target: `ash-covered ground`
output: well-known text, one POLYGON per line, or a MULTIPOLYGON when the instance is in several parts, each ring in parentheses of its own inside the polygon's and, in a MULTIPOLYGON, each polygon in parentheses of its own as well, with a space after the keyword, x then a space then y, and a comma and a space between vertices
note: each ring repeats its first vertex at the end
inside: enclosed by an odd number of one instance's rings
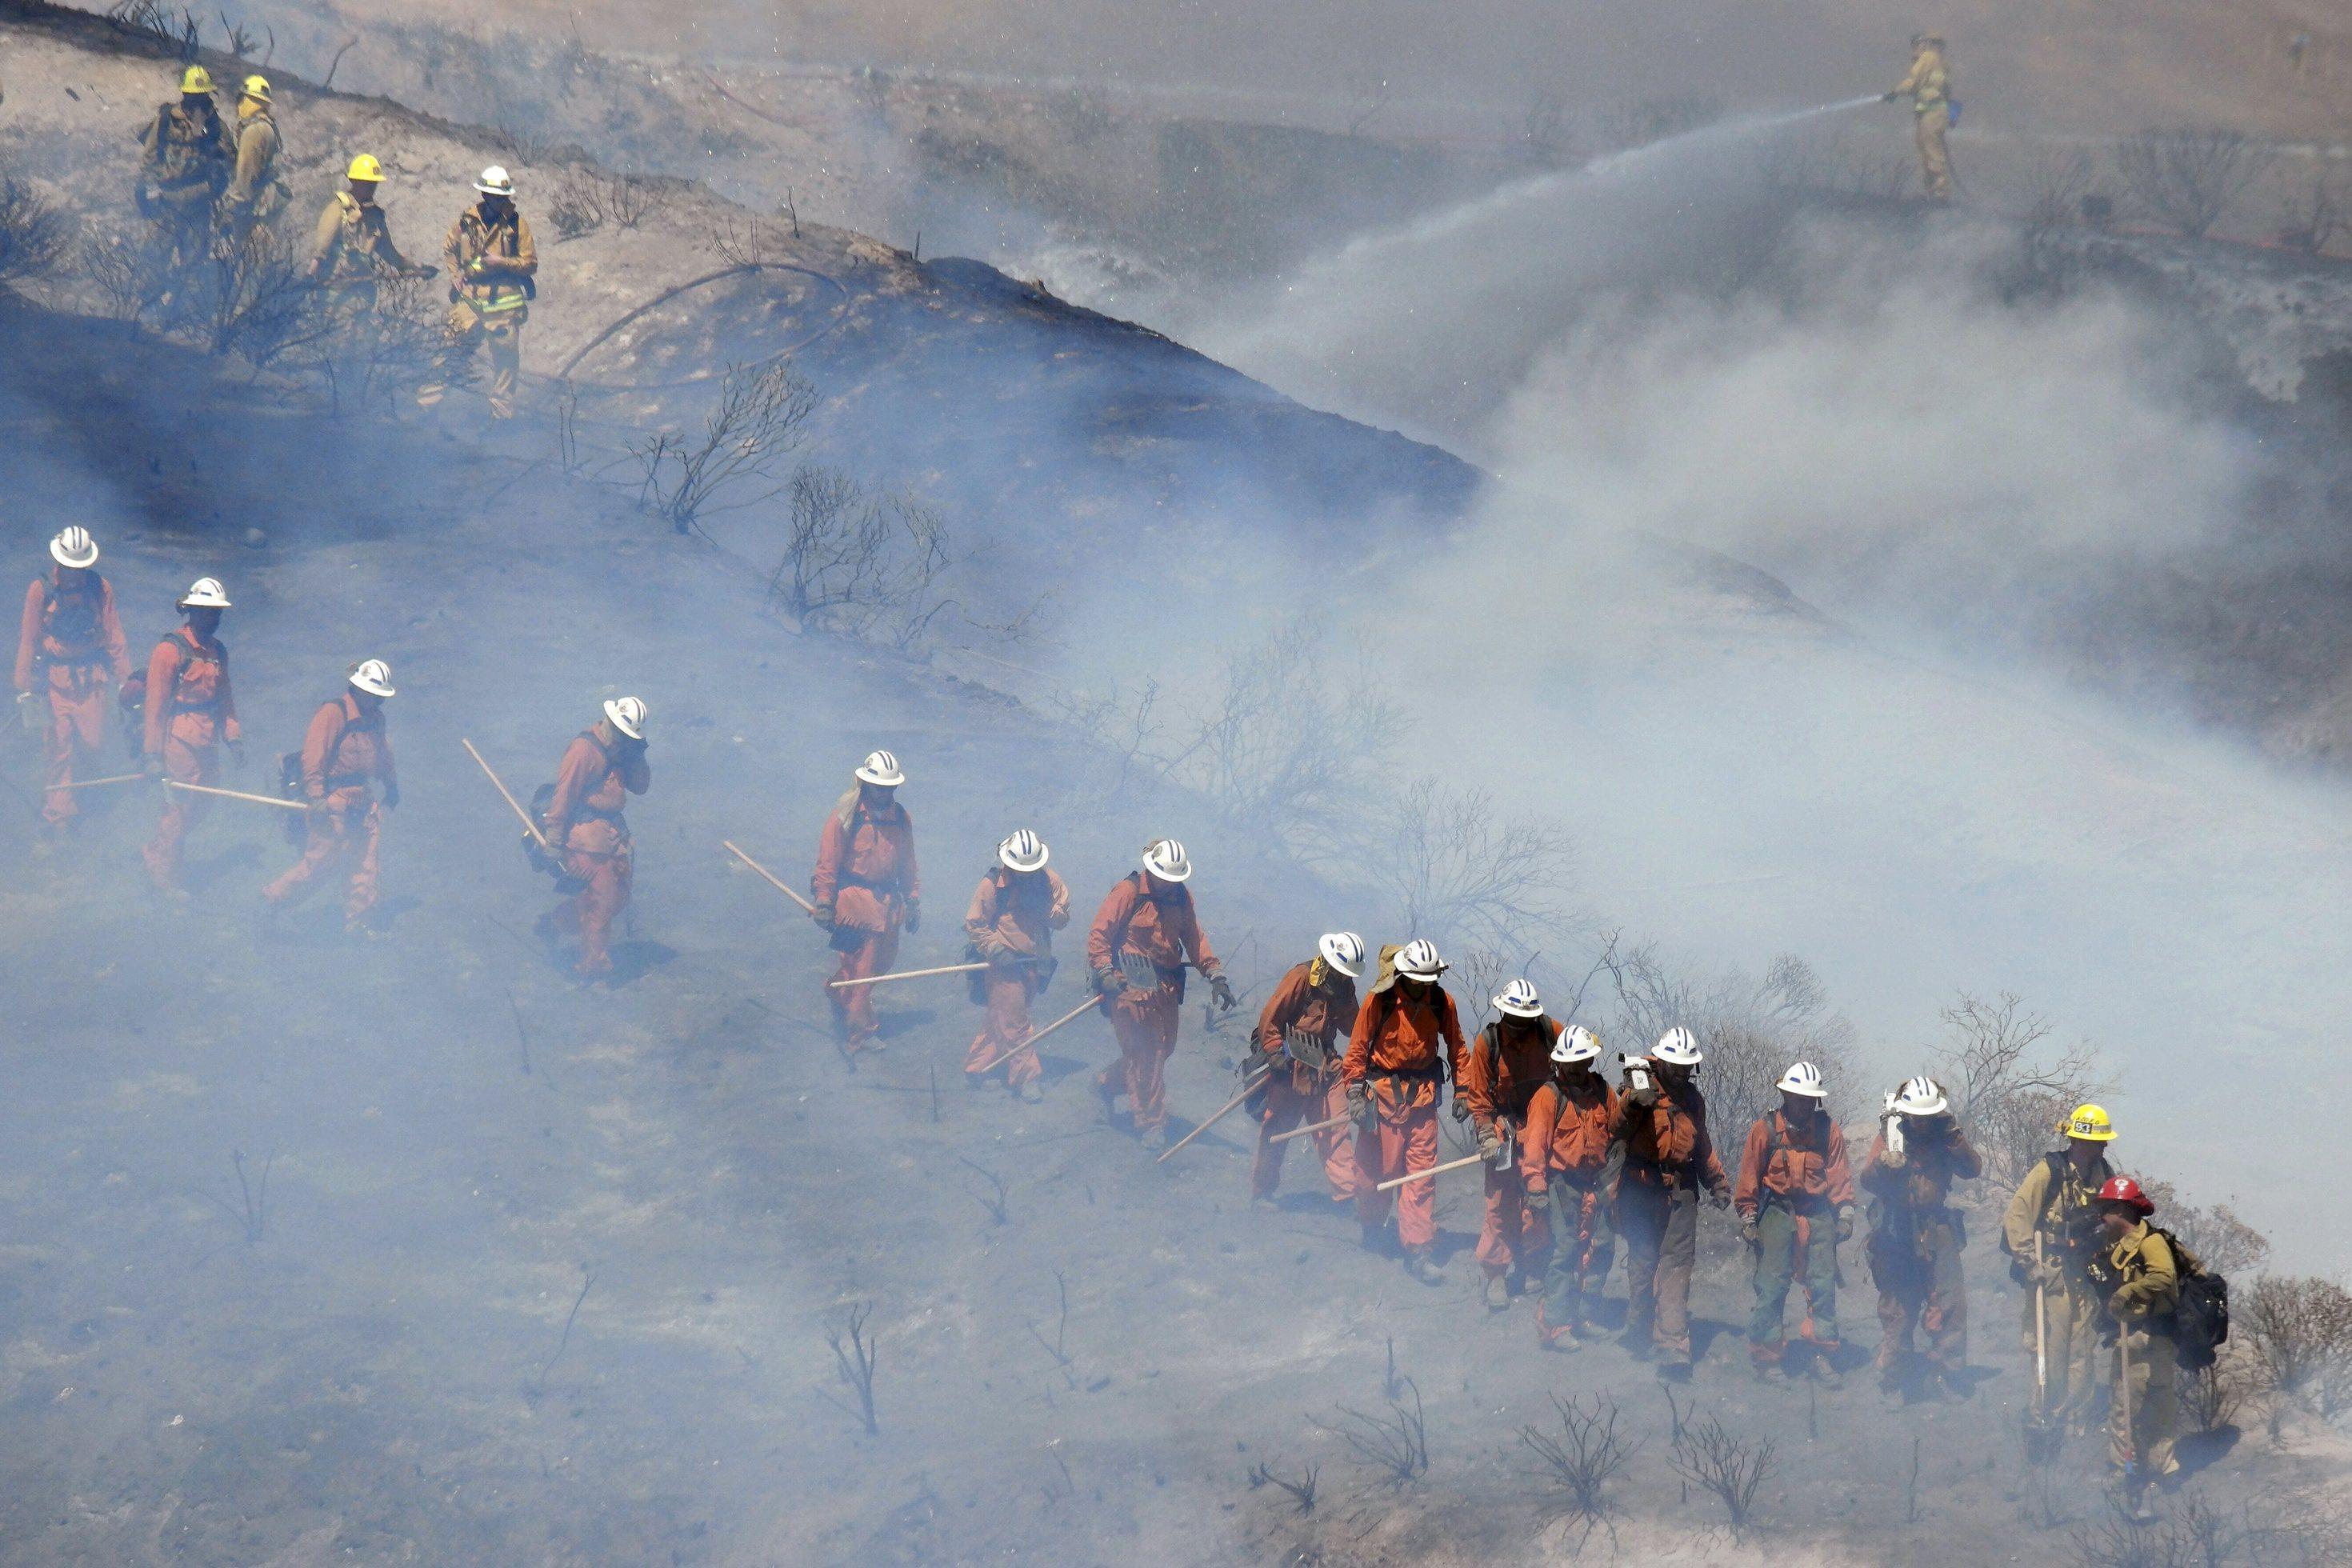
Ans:
MULTIPOLYGON (((2030 1384, 1989 1181, 1969 1194, 1974 1375, 1963 1404, 1882 1399, 1863 1363, 1878 1336, 1860 1247, 1845 1254, 1846 1388, 1760 1387, 1746 1372, 1747 1258, 1725 1220, 1704 1222, 1695 1384, 1671 1392, 1610 1339, 1563 1357, 1477 1300, 1475 1184, 1441 1181, 1438 1289, 1367 1251, 1298 1149, 1276 1214, 1248 1206, 1245 1117, 1156 1165, 1086 1085, 1112 1046, 1094 1017, 1049 1041, 1042 1105, 961 1081, 977 1013, 953 978, 888 992, 885 1052, 845 1061, 827 1027, 824 935, 719 847, 730 838, 797 886, 851 764, 877 745, 904 760, 929 897, 907 963, 957 960, 955 917, 1003 833, 1038 828, 1084 919, 1150 837, 1180 837, 1245 1011, 1187 1009, 1170 1091, 1181 1129, 1227 1100, 1245 1018, 1324 929, 1441 941, 1468 1017, 1520 970, 1619 1047, 1660 994, 1712 1026, 1719 1069, 1814 1054, 1857 1135, 1883 1089, 1966 1043, 1939 1010, 2011 991, 2126 1129, 2117 1158, 2234 1253, 2235 1283, 2340 1270, 2347 1234, 2312 1187, 2346 1079, 2343 742, 2346 283, 2331 258, 1920 209, 1834 143, 1730 132, 1610 165, 1189 116, 1077 92, 760 73, 509 40, 478 51, 420 12, 373 35, 341 79, 414 103, 324 91, 325 12, 274 70, 299 228, 362 146, 384 157, 395 237, 428 258, 482 162, 513 165, 543 249, 520 419, 495 427, 469 388, 439 410, 340 406, 294 354, 268 365, 109 312, 83 251, 0 300, 9 566, 29 579, 58 527, 91 528, 142 654, 194 575, 222 576, 256 789, 353 658, 388 658, 404 801, 388 819, 381 941, 345 939, 330 893, 270 923, 257 891, 289 856, 275 814, 223 802, 194 841, 186 910, 154 898, 136 858, 153 805, 143 789, 97 791, 79 841, 40 856, 26 800, 0 800, 0 1559, 28 1563, 2053 1563, 2345 1561, 2352 1450, 2326 1418, 2346 1373, 2281 1392, 2242 1343, 2154 1527, 2119 1522, 2094 1440, 2031 1464, 2019 1440, 2030 1384), (527 790, 613 694, 655 714, 617 986, 583 992, 532 926, 553 900, 461 737, 527 790), (793 476, 814 470, 940 533, 939 574, 871 616, 792 598, 793 476), (813 401, 772 478, 680 524, 640 454, 704 429, 735 374, 787 356, 813 401), (1525 1435, 1559 1429, 1555 1397, 1615 1412, 1634 1453, 1583 1520, 1525 1435), (1710 1420, 1771 1465, 1743 1526, 1676 1469, 1677 1438, 1710 1420), (642 216, 558 235, 542 215, 627 171, 662 175, 642 216), (828 1339, 856 1316, 879 1349, 870 1434, 828 1339), (1368 1422, 1416 1424, 1426 1468, 1384 1472, 1368 1422), (1640 952, 1659 991, 1594 964, 1640 952)), ((100 245, 129 241, 130 135, 176 68, 95 19, 10 3, 0 159, 100 245)), ((34 800, 37 766, 10 734, 0 777, 34 800)), ((1044 1017, 1077 1000, 1075 924, 1044 1017)))

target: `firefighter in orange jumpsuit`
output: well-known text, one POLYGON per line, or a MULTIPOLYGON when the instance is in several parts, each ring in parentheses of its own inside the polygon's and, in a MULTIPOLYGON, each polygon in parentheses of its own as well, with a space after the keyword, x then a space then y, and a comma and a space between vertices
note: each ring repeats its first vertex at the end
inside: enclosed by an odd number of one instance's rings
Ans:
MULTIPOLYGON (((811 885, 814 921, 832 933, 831 944, 840 957, 833 980, 860 979, 888 972, 895 961, 901 930, 911 935, 919 930, 921 893, 910 819, 894 792, 906 780, 892 752, 876 750, 854 772, 854 788, 841 797, 824 825, 811 885)), ((870 986, 827 990, 837 1034, 851 1053, 881 1047, 870 986)))
POLYGON ((1034 1027, 1029 1006, 1045 991, 1053 975, 1052 932, 1069 923, 1069 893, 1062 879, 1046 867, 1050 850, 1035 833, 1024 828, 1011 835, 998 846, 996 863, 979 881, 965 918, 969 961, 985 961, 991 967, 972 976, 974 994, 987 1008, 984 1025, 969 1049, 965 1068, 967 1085, 979 1089, 986 1073, 1003 1065, 1006 1086, 1026 1103, 1040 1102, 1042 1067, 1029 1042, 1034 1027))
POLYGON ((1855 1194, 1843 1130, 1825 1110, 1826 1089, 1819 1068, 1799 1061, 1779 1081, 1783 1106, 1753 1123, 1746 1138, 1733 1201, 1744 1238, 1753 1252, 1755 1304, 1748 1329, 1752 1372, 1759 1382, 1785 1381, 1785 1308, 1792 1287, 1801 1281, 1807 1305, 1799 1337, 1814 1348, 1810 1369, 1816 1382, 1835 1389, 1843 1381, 1835 1363, 1842 1345, 1835 1305, 1839 1274, 1838 1246, 1853 1236, 1855 1194))
POLYGON ((264 889, 263 897, 273 911, 306 896, 312 880, 334 862, 349 867, 344 914, 347 931, 360 932, 377 900, 382 809, 396 809, 401 795, 382 708, 394 691, 386 662, 371 658, 351 667, 345 691, 320 707, 310 722, 299 757, 303 797, 310 808, 301 858, 264 889), (381 808, 374 790, 382 785, 381 808))
POLYGON ((1188 963, 1206 978, 1220 1006, 1229 1011, 1236 1001, 1200 925, 1186 883, 1193 870, 1181 842, 1165 838, 1154 841, 1142 854, 1142 869, 1121 879, 1101 903, 1089 931, 1087 951, 1091 976, 1111 1019, 1121 1058, 1098 1075, 1095 1085, 1108 1113, 1122 1088, 1131 1100, 1135 1129, 1147 1149, 1164 1149, 1167 1140, 1163 1072, 1175 1046, 1188 963))
MULTIPOLYGON (((1881 1392, 1900 1398, 1915 1350, 1915 1331, 1926 1338, 1923 1396, 1952 1402, 1966 1400, 1968 1353, 1967 1286, 1961 1255, 1966 1235, 1965 1215, 1951 1200, 1954 1184, 1982 1175, 1983 1159, 1966 1138, 1938 1082, 1925 1076, 1910 1079, 1889 1099, 1865 1160, 1860 1184, 1874 1201, 1867 1254, 1879 1292, 1878 1311, 1882 1331, 1878 1365, 1881 1392)), ((2068 1322, 2068 1294, 2063 1290, 2051 1297, 2050 1321, 2068 1322)), ((2062 1340, 2053 1367, 2063 1381, 2069 1347, 2081 1350, 2079 1340, 2062 1340)), ((2099 1112, 2095 1126, 2105 1128, 2105 1113, 2099 1112)))
MULTIPOLYGON (((215 636, 223 611, 231 605, 219 581, 203 577, 177 602, 184 616, 184 626, 162 640, 150 658, 144 679, 143 772, 152 779, 215 786, 220 777, 218 749, 226 743, 234 760, 242 763, 242 735, 228 670, 226 649, 215 636)), ((208 796, 166 788, 157 830, 144 850, 145 865, 157 889, 181 902, 189 896, 179 885, 180 859, 186 835, 207 813, 208 796)))
POLYGON ((1704 1098, 1693 1079, 1703 1055, 1689 1029, 1669 1028, 1649 1057, 1628 1066, 1627 1089, 1622 1095, 1612 1135, 1625 1145, 1614 1217, 1626 1247, 1630 1301, 1625 1339, 1635 1354, 1654 1353, 1660 1378, 1687 1382, 1693 1359, 1686 1303, 1696 1257, 1697 1205, 1702 1185, 1715 1203, 1728 1207, 1732 1188, 1711 1140, 1704 1098))
POLYGON ((1581 1348, 1580 1334, 1587 1333, 1613 1257, 1613 1237, 1609 1219, 1616 1094, 1592 1066, 1601 1054, 1601 1041, 1589 1029, 1570 1026, 1555 1041, 1550 1057, 1554 1074, 1529 1101, 1528 1122, 1544 1152, 1540 1182, 1530 1180, 1529 1204, 1548 1220, 1554 1242, 1537 1315, 1538 1342, 1549 1351, 1573 1352, 1581 1348))
POLYGON ((111 586, 95 569, 100 548, 87 531, 75 525, 61 531, 48 544, 55 568, 27 585, 14 668, 14 685, 27 730, 42 735, 47 790, 41 816, 46 841, 70 831, 77 814, 76 793, 64 787, 90 769, 104 738, 107 687, 128 681, 131 666, 111 586))
POLYGON ((1552 1079, 1551 1051, 1564 1026, 1546 1016, 1537 989, 1528 979, 1515 980, 1492 1002, 1499 1016, 1470 1045, 1464 1058, 1454 1105, 1455 1118, 1471 1121, 1480 1153, 1486 1157, 1484 1216, 1475 1255, 1483 1269, 1482 1297, 1489 1311, 1507 1310, 1510 1298, 1543 1273, 1553 1243, 1547 1207, 1528 1201, 1549 1185, 1544 1165, 1548 1151, 1528 1113, 1534 1096, 1552 1079))
MULTIPOLYGON (((1359 1011, 1342 1068, 1348 1108, 1359 1129, 1357 1161, 1361 1174, 1357 1213, 1366 1248, 1381 1249, 1391 1194, 1376 1190, 1381 1182, 1435 1166, 1438 1145, 1437 1105, 1449 1073, 1460 1083, 1465 1048, 1457 1011, 1439 982, 1446 966, 1431 942, 1417 939, 1400 950, 1383 950, 1381 976, 1359 1011)), ((1443 1273, 1429 1254, 1435 1237, 1433 1184, 1424 1179, 1395 1189, 1396 1227, 1408 1275, 1427 1285, 1439 1284, 1443 1273)))
POLYGON ((627 904, 633 888, 634 844, 624 813, 627 795, 646 795, 651 782, 646 739, 647 706, 633 695, 604 702, 604 718, 572 740, 561 759, 551 799, 545 809, 541 832, 565 876, 583 885, 572 902, 542 921, 542 931, 577 931, 582 944, 576 972, 582 981, 608 981, 613 972, 609 937, 614 920, 627 904))
POLYGON ((1253 1107, 1262 1128, 1252 1172, 1253 1203, 1261 1207, 1272 1207, 1288 1143, 1272 1140, 1303 1124, 1334 1122, 1309 1134, 1323 1163, 1333 1202, 1346 1204, 1357 1198, 1360 1182, 1335 1042, 1341 1028, 1351 1025, 1360 1005, 1354 984, 1363 966, 1364 942, 1356 933, 1339 931, 1320 937, 1316 959, 1293 966, 1276 986, 1261 1012, 1254 1038, 1257 1059, 1247 1065, 1253 1072, 1263 1067, 1268 1074, 1253 1107))

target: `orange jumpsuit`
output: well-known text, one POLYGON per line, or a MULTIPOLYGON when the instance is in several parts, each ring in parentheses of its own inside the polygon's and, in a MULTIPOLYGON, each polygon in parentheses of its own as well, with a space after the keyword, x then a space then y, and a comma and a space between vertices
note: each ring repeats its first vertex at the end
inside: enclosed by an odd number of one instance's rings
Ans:
MULTIPOLYGON (((242 741, 224 647, 217 638, 200 638, 185 625, 162 640, 150 658, 145 683, 144 752, 162 759, 165 777, 185 783, 214 785, 219 778, 218 752, 220 742, 242 741)), ((144 850, 144 860, 154 885, 167 891, 176 889, 181 852, 187 833, 207 815, 210 797, 166 789, 157 830, 144 850)))
POLYGON ((1342 1070, 1344 1083, 1368 1082, 1373 1112, 1372 1127, 1358 1135, 1357 1163, 1361 1173, 1357 1218, 1367 1226, 1384 1223, 1391 1195, 1395 1195, 1399 1240, 1408 1250, 1424 1248, 1434 1241, 1434 1196, 1431 1181, 1421 1181, 1385 1194, 1376 1190, 1379 1182, 1434 1166, 1439 1143, 1437 1106, 1448 1070, 1460 1082, 1465 1049, 1457 1012, 1450 995, 1438 986, 1427 1001, 1407 1001, 1399 988, 1370 994, 1357 1015, 1342 1070))
POLYGON ((1628 1095, 1621 1099, 1612 1133, 1626 1145, 1616 1200, 1616 1222, 1626 1244, 1629 1297, 1628 1336, 1648 1333, 1662 1363, 1688 1365, 1692 1358, 1687 1302, 1696 1254, 1697 1189, 1700 1184, 1727 1199, 1732 1186, 1714 1147, 1706 1123, 1705 1098, 1693 1084, 1672 1099, 1661 1084, 1654 1101, 1645 1108, 1628 1095))
POLYGON ((1752 1359, 1761 1366, 1779 1366, 1785 1357, 1785 1302, 1793 1287, 1801 1281, 1807 1305, 1799 1337, 1832 1362, 1842 1342, 1836 1312, 1838 1215, 1853 1208, 1856 1192, 1847 1159, 1844 1131, 1824 1112, 1792 1121, 1784 1110, 1774 1110, 1751 1125, 1744 1145, 1733 1203, 1740 1219, 1756 1223, 1755 1302, 1748 1334, 1752 1359))
POLYGON ((1132 1104, 1137 1133, 1146 1134, 1165 1127, 1164 1069, 1175 1046, 1188 958, 1205 978, 1223 973, 1200 926, 1189 890, 1181 884, 1162 884, 1157 894, 1145 891, 1146 873, 1137 871, 1121 879, 1101 903, 1088 934, 1089 968, 1098 989, 1107 991, 1106 977, 1118 971, 1121 955, 1140 958, 1156 969, 1160 983, 1150 986, 1128 985, 1108 1007, 1122 1058, 1097 1077, 1097 1090, 1110 1095, 1123 1087, 1132 1104))
POLYGON ((633 842, 623 811, 627 795, 645 795, 650 784, 650 770, 644 748, 623 742, 608 751, 593 729, 582 732, 569 744, 560 763, 552 797, 545 813, 545 833, 567 876, 585 885, 558 918, 562 928, 578 931, 583 946, 576 971, 583 979, 610 975, 613 967, 609 948, 612 922, 629 900, 633 882, 633 842))
POLYGON ((267 902, 281 906, 307 896, 309 883, 333 861, 350 866, 344 911, 347 925, 357 925, 377 902, 381 815, 373 786, 379 783, 396 795, 398 783, 381 706, 366 712, 354 696, 348 692, 320 706, 305 732, 300 763, 304 796, 315 807, 307 823, 304 850, 299 860, 263 890, 267 902))
POLYGON ((1548 1194, 1554 1243, 1537 1319, 1539 1343, 1582 1330, 1598 1302, 1614 1254, 1607 1194, 1617 1096, 1597 1072, 1580 1074, 1572 1089, 1557 1076, 1538 1089, 1528 1103, 1528 1121, 1544 1153, 1539 1180, 1531 1173, 1529 1189, 1548 1194))
MULTIPOLYGON (((1927 1360, 1940 1373, 1958 1376, 1968 1365, 1967 1284, 1960 1256, 1965 1241, 1965 1221, 1949 1198, 1953 1184, 1982 1175, 1983 1159, 1957 1130, 1941 1137, 1906 1132, 1905 1154, 1889 1155, 1883 1124, 1866 1156, 1861 1184, 1877 1202, 1867 1253, 1878 1291, 1882 1339, 1879 1363, 1882 1373, 1899 1372, 1913 1352, 1915 1330, 1926 1337, 1927 1360)), ((2063 1353, 2053 1365, 2064 1366, 2063 1353)))
MULTIPOLYGON (((888 972, 897 958, 899 931, 908 912, 920 902, 920 887, 909 816, 895 798, 878 812, 865 805, 860 792, 853 790, 825 820, 811 881, 813 901, 834 910, 832 944, 840 958, 833 980, 857 979, 888 972)), ((872 1043, 878 1034, 870 985, 826 992, 836 1025, 853 1052, 872 1043)))
POLYGON ((1527 1204, 1528 1194, 1546 1190, 1547 1143, 1529 1115, 1530 1101, 1553 1075, 1549 1053, 1564 1025, 1548 1016, 1535 1019, 1505 1018, 1485 1029, 1466 1051, 1457 1086, 1457 1099, 1482 1140, 1492 1131, 1516 1149, 1510 1170, 1485 1167, 1485 1211, 1475 1255, 1488 1278, 1500 1278, 1516 1267, 1523 1276, 1540 1273, 1553 1240, 1548 1217, 1527 1204))
MULTIPOLYGON (((1273 1065, 1256 1106, 1262 1130, 1252 1171, 1252 1196, 1269 1199, 1276 1190, 1288 1144, 1270 1141, 1295 1127, 1345 1115, 1345 1090, 1334 1046, 1342 1024, 1351 1023, 1360 1006, 1353 982, 1331 970, 1320 957, 1292 967, 1276 986, 1261 1012, 1254 1039, 1260 1059, 1273 1065), (1327 1060, 1319 1070, 1292 1059, 1285 1052, 1286 1037, 1295 1034, 1312 1040, 1327 1060)), ((1344 1121, 1310 1134, 1324 1166, 1333 1201, 1345 1204, 1357 1197, 1360 1184, 1351 1131, 1344 1121)))
POLYGON ((1049 963, 1021 962, 1025 959, 1050 960, 1053 931, 1067 924, 1070 895, 1063 880, 1049 868, 1018 874, 999 864, 985 874, 977 886, 965 918, 965 931, 973 951, 992 966, 977 977, 983 984, 987 1008, 984 1025, 968 1050, 965 1072, 977 1075, 1004 1063, 1007 1087, 1017 1088, 1042 1076, 1038 1057, 1028 1042, 1034 1027, 1029 1005, 1044 989, 1053 972, 1049 963))
POLYGON ((72 591, 62 586, 63 568, 27 585, 14 668, 14 686, 18 692, 35 692, 37 678, 41 687, 36 700, 45 701, 44 755, 47 789, 41 818, 53 827, 63 826, 77 814, 76 794, 62 787, 92 763, 104 738, 105 695, 110 678, 119 687, 131 674, 131 666, 110 583, 96 572, 85 569, 72 591))

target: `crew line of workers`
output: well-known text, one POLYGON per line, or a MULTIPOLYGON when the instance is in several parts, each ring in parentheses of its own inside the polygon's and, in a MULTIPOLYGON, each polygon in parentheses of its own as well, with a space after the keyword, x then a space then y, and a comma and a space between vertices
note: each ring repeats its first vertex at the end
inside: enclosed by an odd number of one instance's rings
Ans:
MULTIPOLYGON (((248 242, 292 200, 275 167, 282 147, 268 79, 246 76, 236 95, 234 124, 221 118, 206 68, 192 64, 182 72, 178 99, 162 105, 139 133, 142 154, 135 191, 136 208, 151 222, 151 270, 156 285, 148 304, 169 303, 205 279, 201 269, 248 242)), ((489 367, 488 403, 494 418, 513 416, 523 327, 536 292, 537 254, 531 229, 516 207, 514 182, 503 166, 484 168, 473 185, 478 200, 459 214, 443 244, 443 264, 449 279, 444 344, 436 371, 416 392, 420 406, 435 406, 472 355, 486 351, 489 367)), ((434 279, 442 269, 412 263, 394 246, 377 195, 386 176, 377 156, 362 152, 348 163, 345 189, 330 197, 313 225, 305 277, 324 293, 327 309, 346 326, 375 307, 379 284, 396 278, 434 279)))
MULTIPOLYGON (((293 198, 276 167, 283 145, 268 79, 257 74, 242 79, 230 121, 220 116, 209 70, 193 64, 182 72, 177 99, 163 103, 138 132, 142 153, 135 192, 137 209, 149 219, 156 294, 150 304, 171 300, 184 289, 191 271, 247 240, 285 209, 293 198)), ((421 406, 437 405, 461 366, 478 351, 486 352, 490 370, 488 402, 494 418, 514 415, 522 331, 536 295, 537 253, 531 229, 517 209, 515 184, 505 167, 483 169, 474 185, 478 200, 457 217, 443 245, 443 265, 449 278, 446 342, 438 370, 416 393, 421 406)), ((374 308, 377 285, 387 279, 437 277, 436 268, 410 262, 394 246, 377 198, 385 174, 377 156, 361 152, 348 163, 346 188, 328 200, 313 226, 307 277, 328 294, 329 308, 348 323, 374 308)), ((1911 68, 1885 100, 1911 100, 1924 187, 1931 200, 1949 200, 1952 182, 1946 132, 1958 115, 1942 37, 1915 35, 1911 68)))

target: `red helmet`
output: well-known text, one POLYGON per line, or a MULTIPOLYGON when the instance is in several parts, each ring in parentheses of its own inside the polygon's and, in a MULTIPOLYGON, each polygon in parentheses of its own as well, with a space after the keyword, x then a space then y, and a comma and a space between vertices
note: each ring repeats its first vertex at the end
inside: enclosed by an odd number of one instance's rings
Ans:
POLYGON ((2133 1208, 2143 1216, 2153 1215, 2156 1205, 2145 1195, 2137 1181, 2127 1176, 2113 1176, 2104 1184, 2097 1194, 2098 1201, 2122 1203, 2133 1208))

